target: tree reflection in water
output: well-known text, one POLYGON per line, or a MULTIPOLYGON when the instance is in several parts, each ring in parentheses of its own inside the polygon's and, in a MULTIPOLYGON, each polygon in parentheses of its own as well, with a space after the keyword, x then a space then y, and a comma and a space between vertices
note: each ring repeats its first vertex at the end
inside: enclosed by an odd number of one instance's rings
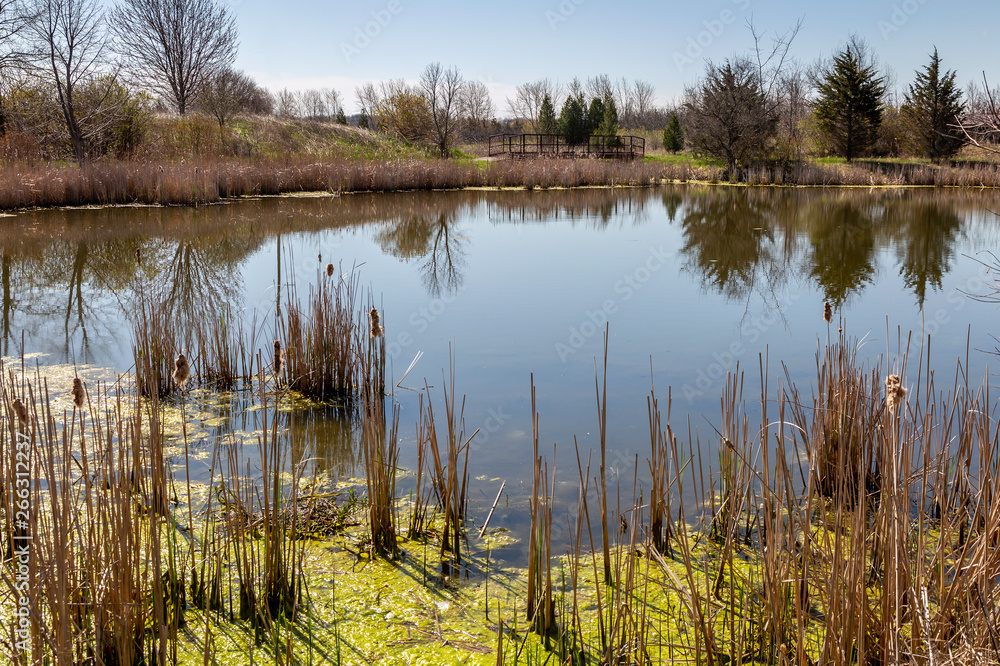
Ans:
POLYGON ((375 240, 385 253, 417 264, 429 295, 453 294, 464 282, 471 241, 464 230, 484 220, 493 225, 546 224, 565 220, 607 233, 642 222, 680 226, 685 269, 699 277, 705 289, 746 304, 755 296, 774 306, 780 292, 800 276, 813 280, 829 301, 839 306, 873 282, 880 250, 894 248, 903 280, 921 306, 931 291, 941 289, 965 220, 976 211, 1000 208, 1000 196, 992 193, 926 190, 833 190, 786 188, 672 187, 660 189, 613 189, 375 194, 306 199, 268 199, 194 209, 159 208, 41 211, 18 215, 0 225, 0 323, 4 355, 16 352, 21 334, 67 361, 129 357, 125 321, 136 311, 140 291, 162 299, 185 332, 227 304, 238 310, 243 287, 239 270, 250 255, 276 237, 374 225, 375 240), (141 247, 145 258, 141 269, 136 266, 134 252, 141 247))
POLYGON ((875 273, 874 258, 876 236, 875 229, 879 208, 872 202, 858 203, 852 200, 831 200, 821 202, 809 208, 814 221, 808 225, 808 235, 811 247, 809 275, 816 280, 825 298, 836 307, 842 306, 849 295, 859 292, 867 285, 874 281, 875 273))
POLYGON ((743 299, 760 288, 760 282, 766 283, 768 292, 773 292, 776 283, 783 277, 781 249, 775 245, 775 220, 773 200, 748 196, 746 191, 733 191, 720 196, 715 193, 701 192, 689 198, 681 223, 685 242, 680 252, 687 257, 686 268, 700 277, 704 286, 732 299, 743 299))
POLYGON ((897 233, 897 257, 900 263, 900 273, 906 285, 915 294, 918 306, 923 307, 929 286, 932 290, 941 290, 943 276, 951 266, 954 253, 953 249, 962 223, 960 218, 952 208, 934 202, 909 205, 897 204, 887 208, 886 219, 900 227, 897 233))
POLYGON ((376 241, 385 253, 404 259, 421 259, 420 271, 425 287, 431 296, 436 297, 453 295, 461 288, 466 260, 466 249, 469 239, 460 233, 457 227, 457 220, 465 205, 451 206, 434 214, 421 214, 413 212, 408 215, 387 222, 375 236, 376 241))

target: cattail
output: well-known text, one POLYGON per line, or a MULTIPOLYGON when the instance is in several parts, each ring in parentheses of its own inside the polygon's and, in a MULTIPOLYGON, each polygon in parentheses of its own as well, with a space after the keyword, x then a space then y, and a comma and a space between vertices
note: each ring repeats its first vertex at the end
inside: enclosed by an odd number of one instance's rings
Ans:
POLYGON ((137 264, 141 265, 142 261, 142 255, 141 248, 137 248, 135 251, 135 256, 137 264))
POLYGON ((20 398, 15 398, 12 404, 13 409, 19 421, 22 425, 26 425, 28 422, 28 412, 24 404, 20 398))
POLYGON ((886 380, 886 403, 887 409, 891 412, 895 412, 896 408, 904 402, 907 390, 901 384, 900 376, 894 375, 889 375, 886 380))
POLYGON ((325 271, 326 271, 326 275, 329 277, 333 276, 334 272, 334 265, 331 263, 327 263, 325 271))
POLYGON ((172 375, 173 380, 182 388, 190 376, 190 366, 184 353, 180 353, 177 357, 172 375))
POLYGON ((273 367, 276 378, 280 376, 284 365, 284 353, 281 344, 279 340, 275 340, 274 344, 273 367))
POLYGON ((84 404, 85 396, 84 388, 82 382, 79 377, 75 377, 73 381, 71 393, 74 403, 77 408, 82 408, 84 404))
POLYGON ((319 252, 317 256, 318 262, 322 263, 322 254, 320 253, 319 252))
POLYGON ((824 309, 823 318, 828 324, 832 322, 833 313, 831 304, 827 300, 824 303, 824 309))
POLYGON ((373 307, 370 312, 371 334, 371 338, 377 338, 381 336, 383 329, 380 325, 380 318, 377 309, 373 307))

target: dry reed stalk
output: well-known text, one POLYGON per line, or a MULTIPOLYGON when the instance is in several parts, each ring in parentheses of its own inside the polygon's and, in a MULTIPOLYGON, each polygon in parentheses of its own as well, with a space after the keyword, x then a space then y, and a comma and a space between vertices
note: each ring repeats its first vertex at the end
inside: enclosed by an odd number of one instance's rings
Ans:
POLYGON ((670 444, 676 442, 669 425, 672 402, 672 394, 668 392, 666 425, 663 424, 659 404, 653 388, 647 400, 651 454, 647 461, 650 473, 651 481, 649 504, 649 525, 648 530, 652 546, 663 554, 670 554, 670 540, 672 536, 670 491, 672 479, 669 475, 670 465, 670 444))
POLYGON ((556 629, 555 610, 553 595, 551 554, 552 536, 552 512, 555 469, 550 486, 548 474, 548 466, 539 452, 539 417, 536 407, 536 394, 532 374, 531 381, 533 476, 530 504, 531 525, 530 529, 528 555, 529 560, 526 605, 527 618, 532 630, 541 635, 548 636, 556 629))
MULTIPOLYGON (((253 332, 248 338, 239 316, 234 314, 230 305, 227 304, 216 312, 208 322, 199 320, 195 325, 195 335, 200 351, 199 356, 201 360, 200 377, 206 385, 216 390, 225 391, 236 390, 242 381, 247 381, 254 375, 252 350, 256 347, 253 332)), ((255 331, 255 327, 251 326, 251 331, 255 331)))
POLYGON ((363 451, 367 493, 367 503, 373 550, 378 555, 395 560, 398 556, 395 502, 396 480, 399 453, 398 442, 399 404, 393 405, 392 420, 388 434, 386 430, 383 399, 364 400, 361 446, 363 451))
POLYGON ((441 547, 442 558, 448 552, 454 553, 456 560, 460 559, 461 542, 463 538, 467 501, 468 459, 471 443, 479 429, 466 439, 464 419, 464 395, 460 407, 456 412, 455 397, 455 362, 452 354, 450 362, 449 375, 443 378, 444 384, 445 417, 447 428, 446 448, 443 452, 433 411, 433 403, 430 397, 430 386, 424 383, 427 396, 426 411, 421 417, 424 423, 425 440, 431 455, 429 463, 431 485, 444 516, 441 547))
POLYGON ((609 537, 606 476, 607 413, 607 368, 609 333, 609 324, 605 325, 604 341, 603 384, 599 383, 596 358, 595 362, 595 391, 597 399, 600 457, 599 473, 600 477, 597 489, 600 506, 602 545, 604 557, 604 578, 605 584, 611 584, 612 578, 610 557, 611 553, 609 537))
POLYGON ((418 417, 416 425, 417 458, 416 469, 416 477, 413 495, 413 506, 407 535, 409 539, 414 539, 424 534, 428 521, 429 512, 430 492, 425 492, 423 484, 425 468, 427 461, 426 457, 428 445, 428 429, 424 409, 424 394, 420 393, 418 400, 418 417))

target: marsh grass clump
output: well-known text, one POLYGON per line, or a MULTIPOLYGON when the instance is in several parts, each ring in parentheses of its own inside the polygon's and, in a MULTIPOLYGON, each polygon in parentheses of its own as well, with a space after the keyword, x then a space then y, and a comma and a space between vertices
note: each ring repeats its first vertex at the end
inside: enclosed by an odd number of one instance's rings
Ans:
POLYGON ((362 383, 361 369, 370 347, 361 338, 365 329, 359 322, 361 315, 357 310, 359 276, 353 271, 337 280, 320 280, 318 286, 311 287, 305 306, 301 305, 294 287, 288 290, 287 302, 281 313, 278 338, 283 341, 288 388, 307 397, 323 401, 338 398, 350 399, 362 383))

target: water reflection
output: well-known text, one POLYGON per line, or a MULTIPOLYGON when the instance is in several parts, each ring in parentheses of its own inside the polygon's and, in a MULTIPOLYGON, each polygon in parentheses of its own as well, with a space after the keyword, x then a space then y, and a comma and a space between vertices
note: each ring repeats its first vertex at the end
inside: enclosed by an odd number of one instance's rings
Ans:
POLYGON ((919 202, 908 206, 894 205, 886 208, 886 217, 902 228, 898 234, 897 256, 900 263, 900 272, 907 287, 913 291, 918 305, 922 308, 926 299, 928 287, 940 291, 944 274, 953 261, 954 247, 962 222, 955 210, 938 202, 919 202))
MULTIPOLYGON (((965 224, 1000 206, 998 193, 927 190, 837 190, 670 187, 665 189, 411 193, 314 198, 266 199, 194 209, 160 208, 40 211, 5 218, 0 226, 0 325, 3 354, 16 353, 21 335, 65 362, 88 362, 116 354, 142 284, 164 301, 183 329, 212 316, 221 305, 241 308, 244 270, 249 259, 277 238, 341 229, 367 230, 385 254, 417 265, 428 297, 456 294, 464 283, 476 225, 570 224, 608 232, 653 223, 676 227, 682 240, 677 250, 685 270, 696 276, 705 291, 741 303, 756 294, 766 302, 791 281, 804 277, 837 306, 862 293, 876 278, 885 250, 894 253, 902 279, 919 307, 937 289, 955 260, 955 246, 965 224), (133 259, 138 247, 147 259, 140 268, 133 259)), ((281 281, 280 269, 268 266, 275 282, 281 281)))
POLYGON ((465 265, 466 246, 470 240, 460 230, 457 220, 465 206, 451 206, 446 210, 433 214, 414 212, 404 217, 383 221, 382 229, 376 233, 375 240, 386 253, 405 260, 418 260, 423 282, 427 291, 433 297, 454 295, 462 286, 462 271, 465 265))
POLYGON ((758 290, 762 283, 768 285, 768 291, 772 291, 783 276, 784 255, 775 243, 776 230, 775 199, 750 196, 744 191, 725 197, 719 197, 707 192, 701 192, 689 197, 681 222, 685 243, 680 252, 687 257, 686 268, 700 276, 703 286, 732 299, 745 299, 748 293, 758 290))

